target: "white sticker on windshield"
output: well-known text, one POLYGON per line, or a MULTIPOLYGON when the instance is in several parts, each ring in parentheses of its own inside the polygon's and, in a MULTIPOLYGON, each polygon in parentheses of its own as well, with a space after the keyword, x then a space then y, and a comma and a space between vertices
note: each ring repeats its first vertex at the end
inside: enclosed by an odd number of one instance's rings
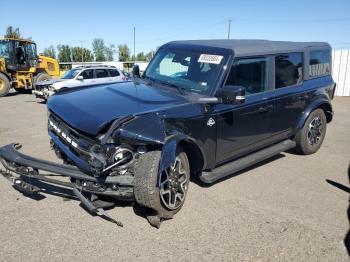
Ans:
POLYGON ((198 60, 198 62, 204 63, 219 64, 220 64, 221 60, 222 60, 223 56, 218 55, 202 54, 201 54, 198 60))

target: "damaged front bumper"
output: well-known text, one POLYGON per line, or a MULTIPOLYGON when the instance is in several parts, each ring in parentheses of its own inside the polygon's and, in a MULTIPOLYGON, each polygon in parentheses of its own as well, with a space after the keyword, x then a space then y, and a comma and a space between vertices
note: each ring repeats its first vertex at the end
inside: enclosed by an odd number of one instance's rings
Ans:
POLYGON ((134 181, 134 177, 129 175, 109 176, 108 175, 96 177, 83 173, 75 166, 60 164, 36 158, 20 153, 18 150, 21 146, 17 144, 10 144, 0 148, 0 161, 7 171, 6 174, 13 173, 17 176, 10 175, 14 178, 19 177, 25 177, 60 186, 76 189, 82 192, 86 192, 98 195, 112 197, 121 200, 134 201, 134 195, 133 191, 134 181), (70 178, 71 182, 62 182, 64 181, 50 178, 54 175, 61 176, 70 178), (43 171, 48 172, 51 174, 41 173, 43 171))
POLYGON ((32 91, 32 95, 33 94, 38 98, 40 98, 46 100, 51 96, 55 94, 55 92, 51 90, 48 89, 50 88, 44 87, 46 88, 37 89, 32 91))

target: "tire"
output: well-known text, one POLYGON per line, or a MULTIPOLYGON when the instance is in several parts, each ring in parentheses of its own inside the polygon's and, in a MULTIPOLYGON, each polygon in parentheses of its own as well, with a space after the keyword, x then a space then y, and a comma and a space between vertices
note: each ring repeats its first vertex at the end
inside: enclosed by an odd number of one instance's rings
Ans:
POLYGON ((316 109, 309 115, 302 129, 299 130, 295 138, 297 152, 301 154, 306 155, 312 154, 318 151, 322 144, 326 133, 327 124, 327 120, 324 111, 321 109, 316 109))
MULTIPOLYGON (((161 151, 151 151, 141 155, 135 164, 135 178, 134 193, 136 202, 142 206, 152 209, 156 214, 158 220, 169 219, 173 217, 182 207, 185 201, 186 196, 189 184, 190 172, 190 167, 186 153, 182 149, 178 149, 174 166, 169 167, 159 175, 159 166, 161 155, 161 151), (174 168, 177 169, 177 174, 174 168), (170 193, 164 193, 168 191, 170 193)), ((159 227, 159 223, 154 223, 148 218, 149 222, 154 226, 159 227)))
POLYGON ((6 96, 9 92, 11 87, 9 79, 4 75, 5 74, 0 73, 0 97, 6 96))
POLYGON ((36 83, 39 82, 44 81, 52 78, 46 73, 42 72, 43 73, 40 73, 35 76, 34 75, 33 82, 33 88, 35 88, 36 83))

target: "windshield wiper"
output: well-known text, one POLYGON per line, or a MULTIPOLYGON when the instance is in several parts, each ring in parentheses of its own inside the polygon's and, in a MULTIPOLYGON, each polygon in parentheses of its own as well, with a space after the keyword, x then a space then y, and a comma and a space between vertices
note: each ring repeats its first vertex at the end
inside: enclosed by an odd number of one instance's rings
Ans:
POLYGON ((186 88, 183 87, 170 82, 164 82, 165 84, 169 86, 174 87, 178 90, 181 95, 186 95, 186 91, 185 93, 186 88))
POLYGON ((186 88, 179 86, 171 82, 167 81, 161 81, 155 78, 148 76, 143 77, 148 80, 149 80, 148 84, 152 84, 157 83, 165 85, 172 87, 174 87, 178 90, 181 95, 186 95, 186 91, 185 93, 186 88))

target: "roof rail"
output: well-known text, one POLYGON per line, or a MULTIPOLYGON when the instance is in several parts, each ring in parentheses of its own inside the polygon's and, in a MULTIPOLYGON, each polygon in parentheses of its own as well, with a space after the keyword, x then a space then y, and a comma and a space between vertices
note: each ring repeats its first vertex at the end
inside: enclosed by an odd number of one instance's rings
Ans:
POLYGON ((74 68, 87 68, 98 67, 113 68, 117 68, 116 66, 108 65, 81 65, 83 66, 78 66, 74 68))

